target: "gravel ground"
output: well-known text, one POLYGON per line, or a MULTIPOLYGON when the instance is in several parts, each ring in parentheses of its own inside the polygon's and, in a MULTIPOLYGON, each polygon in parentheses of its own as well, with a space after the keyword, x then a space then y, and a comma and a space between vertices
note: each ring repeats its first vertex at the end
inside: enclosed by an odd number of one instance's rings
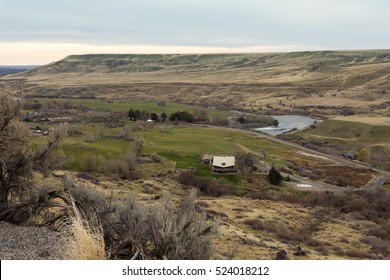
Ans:
POLYGON ((61 254, 64 245, 56 233, 47 228, 41 227, 34 227, 18 226, 4 222, 0 222, 0 260, 43 260, 62 259, 61 254))

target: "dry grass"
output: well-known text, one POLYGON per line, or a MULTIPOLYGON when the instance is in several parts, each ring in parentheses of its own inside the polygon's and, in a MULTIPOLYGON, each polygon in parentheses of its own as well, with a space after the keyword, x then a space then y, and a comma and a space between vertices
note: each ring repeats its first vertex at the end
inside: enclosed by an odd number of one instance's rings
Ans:
POLYGON ((286 250, 290 259, 303 259, 293 255, 296 246, 301 246, 307 255, 304 259, 347 259, 352 258, 375 259, 386 258, 388 251, 387 247, 383 247, 383 239, 376 238, 375 244, 368 242, 362 243, 361 239, 367 236, 367 229, 375 227, 375 223, 358 217, 357 212, 346 214, 341 214, 329 208, 302 206, 294 204, 264 200, 255 200, 243 198, 224 197, 209 201, 209 208, 224 213, 231 218, 224 221, 220 228, 220 234, 214 241, 215 249, 214 258, 225 258, 226 248, 239 245, 234 259, 273 259, 278 250, 286 250), (241 211, 242 205, 253 211, 241 211))
POLYGON ((101 228, 95 228, 90 226, 86 220, 80 220, 75 217, 73 217, 60 229, 67 243, 67 249, 64 254, 67 259, 76 260, 105 260, 106 258, 105 248, 103 234, 101 228))
POLYGON ((337 120, 346 121, 363 123, 373 125, 386 126, 390 126, 390 117, 381 117, 363 116, 339 116, 335 118, 337 120))
POLYGON ((72 57, 58 63, 28 73, 2 78, 3 80, 19 78, 26 78, 31 93, 42 91, 47 95, 46 88, 54 89, 50 94, 57 92, 62 95, 70 87, 82 88, 82 95, 116 98, 126 98, 131 97, 148 100, 152 99, 171 100, 182 103, 201 103, 243 108, 250 110, 267 110, 272 113, 276 109, 287 111, 298 111, 307 109, 297 107, 302 106, 312 110, 314 105, 328 106, 328 108, 318 108, 314 110, 332 114, 342 112, 333 108, 343 105, 353 108, 364 108, 370 113, 369 104, 379 104, 388 100, 388 62, 379 57, 384 52, 364 51, 352 53, 348 52, 316 52, 265 54, 178 55, 144 56, 133 57, 127 56, 117 57, 110 55, 72 57), (108 66, 107 62, 128 61, 127 65, 108 66), (151 66, 155 71, 150 71, 151 66))
POLYGON ((78 208, 73 197, 70 197, 71 202, 71 206, 69 209, 69 217, 63 221, 60 231, 68 246, 64 254, 65 259, 78 260, 105 260, 106 259, 105 245, 103 231, 102 227, 95 227, 89 224, 87 220, 83 218, 82 214, 78 208))

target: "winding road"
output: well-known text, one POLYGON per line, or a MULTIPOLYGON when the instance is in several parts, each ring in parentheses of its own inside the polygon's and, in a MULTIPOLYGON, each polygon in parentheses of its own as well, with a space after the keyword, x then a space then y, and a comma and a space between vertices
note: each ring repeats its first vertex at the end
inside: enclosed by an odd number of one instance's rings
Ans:
MULTIPOLYGON (((269 140, 275 142, 295 148, 299 150, 307 152, 316 155, 327 158, 328 160, 332 160, 338 163, 348 166, 352 166, 360 168, 374 171, 380 174, 370 186, 365 186, 369 188, 381 187, 386 181, 390 180, 390 172, 369 166, 365 164, 354 161, 351 161, 346 159, 307 148, 294 143, 289 142, 278 138, 277 137, 260 132, 257 132, 243 129, 233 128, 220 127, 216 126, 206 126, 212 128, 228 130, 234 132, 239 132, 261 138, 264 138, 269 140)), ((340 190, 340 187, 335 186, 324 183, 308 181, 300 177, 294 176, 294 179, 299 181, 305 184, 305 183, 325 189, 340 190)))

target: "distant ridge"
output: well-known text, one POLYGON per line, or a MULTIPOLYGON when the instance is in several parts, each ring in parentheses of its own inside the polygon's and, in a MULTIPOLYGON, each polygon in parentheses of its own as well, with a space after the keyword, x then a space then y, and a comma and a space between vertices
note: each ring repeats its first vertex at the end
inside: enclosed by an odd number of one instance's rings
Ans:
POLYGON ((390 50, 384 50, 382 51, 326 51, 304 52, 280 53, 261 53, 239 54, 121 54, 71 55, 59 61, 37 68, 28 72, 28 74, 41 73, 58 73, 77 72, 88 73, 92 72, 109 73, 127 73, 154 72, 170 70, 175 71, 203 71, 251 68, 260 70, 269 66, 280 66, 284 64, 293 63, 304 70, 313 71, 319 70, 324 67, 332 67, 343 66, 351 64, 368 64, 390 62, 390 50))
POLYGON ((0 76, 8 75, 17 73, 33 69, 34 68, 39 67, 37 66, 1 66, 0 64, 0 76))
POLYGON ((24 89, 23 94, 39 97, 132 99, 153 100, 165 100, 180 103, 186 103, 263 113, 273 113, 277 112, 306 114, 356 114, 376 112, 382 115, 390 115, 390 50, 368 50, 363 51, 327 51, 275 53, 225 54, 123 54, 71 55, 59 61, 20 73, 3 77, 1 81, 9 81, 24 89))

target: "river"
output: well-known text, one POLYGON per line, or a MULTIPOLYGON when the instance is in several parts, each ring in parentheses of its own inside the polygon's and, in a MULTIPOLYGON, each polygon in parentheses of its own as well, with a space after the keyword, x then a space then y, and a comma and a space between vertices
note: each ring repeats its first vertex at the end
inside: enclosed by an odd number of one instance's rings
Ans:
POLYGON ((296 115, 279 115, 275 116, 270 116, 272 117, 277 120, 278 120, 279 124, 278 126, 274 126, 261 128, 256 128, 253 130, 257 131, 260 131, 275 136, 291 130, 295 128, 300 129, 307 127, 319 121, 316 120, 306 116, 296 115))

